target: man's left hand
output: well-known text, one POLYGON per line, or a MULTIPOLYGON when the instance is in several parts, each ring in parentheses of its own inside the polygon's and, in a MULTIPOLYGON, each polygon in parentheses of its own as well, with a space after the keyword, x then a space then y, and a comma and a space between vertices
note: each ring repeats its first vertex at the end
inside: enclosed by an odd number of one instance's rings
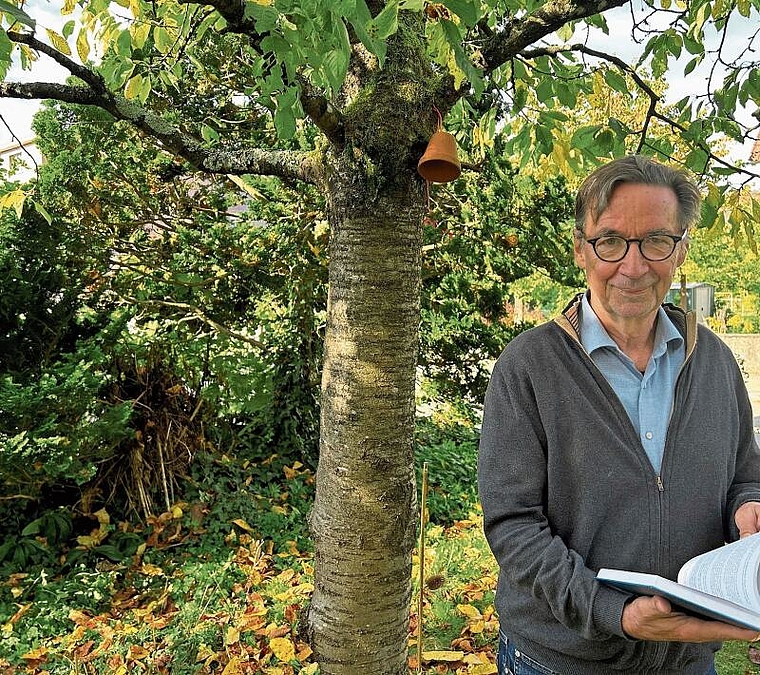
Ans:
POLYGON ((740 539, 760 531, 760 502, 746 502, 739 507, 735 514, 735 523, 739 531, 740 539))

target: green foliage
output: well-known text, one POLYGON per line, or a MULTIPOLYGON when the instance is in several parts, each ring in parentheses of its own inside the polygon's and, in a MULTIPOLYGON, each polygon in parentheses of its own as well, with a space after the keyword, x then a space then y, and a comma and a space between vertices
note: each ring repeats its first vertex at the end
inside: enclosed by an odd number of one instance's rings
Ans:
POLYGON ((578 273, 572 259, 571 237, 573 200, 562 178, 541 182, 520 176, 503 157, 499 144, 489 152, 482 171, 473 177, 459 180, 436 196, 436 208, 431 211, 425 233, 421 327, 420 368, 444 397, 465 397, 474 402, 482 401, 490 374, 490 365, 514 336, 531 325, 528 321, 515 318, 512 303, 514 282, 537 271, 566 284, 577 283, 578 273))
POLYGON ((457 405, 437 406, 430 417, 417 417, 415 463, 420 486, 423 465, 427 462, 429 493, 427 499, 428 518, 431 522, 444 525, 469 518, 477 498, 477 454, 479 435, 479 425, 468 405, 461 403, 457 405))
MULTIPOLYGON (((203 511, 204 531, 211 539, 229 537, 234 541, 245 533, 263 541, 270 541, 274 550, 287 550, 292 541, 299 550, 308 550, 312 547, 308 537, 307 516, 313 496, 313 475, 298 461, 289 466, 285 457, 273 455, 256 462, 224 455, 203 454, 197 457, 191 468, 190 483, 184 494, 187 499, 200 505, 203 511), (240 521, 237 526, 231 524, 240 521)), ((199 553, 203 553, 204 539, 198 541, 199 553)))
POLYGON ((73 355, 65 355, 49 367, 40 376, 29 379, 8 374, 0 380, 0 425, 5 430, 0 433, 0 472, 4 492, 24 491, 35 495, 44 485, 58 482, 82 484, 94 477, 96 463, 111 457, 121 442, 133 435, 128 425, 133 410, 129 403, 107 401, 105 391, 112 381, 104 362, 104 354, 97 345, 88 345, 73 355))
POLYGON ((748 236, 745 228, 736 228, 733 236, 718 229, 699 228, 693 233, 687 258, 683 268, 688 281, 709 283, 715 287, 715 315, 707 320, 716 331, 746 333, 760 333, 760 276, 758 272, 758 255, 748 243, 748 236))
POLYGON ((7 288, 1 304, 3 352, 0 356, 0 469, 6 495, 23 483, 25 494, 33 497, 55 482, 86 484, 83 490, 99 486, 125 509, 151 511, 152 493, 172 491, 177 481, 165 475, 168 461, 180 472, 204 441, 253 458, 267 458, 270 443, 292 458, 315 462, 318 432, 317 393, 322 342, 317 330, 324 313, 326 228, 315 196, 299 192, 297 208, 293 191, 271 180, 233 186, 180 179, 183 169, 164 160, 157 148, 150 156, 135 144, 134 132, 101 112, 53 105, 36 119, 41 148, 48 158, 37 187, 37 199, 70 219, 48 224, 27 207, 21 220, 4 210, 0 261, 7 288))

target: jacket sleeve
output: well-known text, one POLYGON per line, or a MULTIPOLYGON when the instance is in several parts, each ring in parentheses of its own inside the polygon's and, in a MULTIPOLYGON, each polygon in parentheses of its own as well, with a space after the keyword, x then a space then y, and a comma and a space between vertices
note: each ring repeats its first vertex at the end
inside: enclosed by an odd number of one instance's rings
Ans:
MULTIPOLYGON (((547 440, 529 371, 508 348, 497 362, 486 394, 479 452, 478 476, 480 497, 484 515, 484 531, 490 547, 500 567, 500 584, 506 582, 513 591, 533 598, 533 602, 542 603, 561 624, 589 639, 605 639, 612 634, 623 637, 621 618, 625 603, 630 596, 600 584, 579 554, 568 548, 560 537, 553 533, 545 512, 547 480, 547 440)), ((544 372, 534 375, 539 378, 551 377, 551 373, 544 372)))
POLYGON ((727 507, 726 512, 730 520, 725 524, 728 542, 739 538, 739 533, 734 518, 737 509, 743 504, 750 501, 760 501, 760 449, 754 435, 753 413, 748 393, 739 368, 732 356, 728 359, 733 372, 739 417, 739 429, 734 478, 729 490, 727 507))

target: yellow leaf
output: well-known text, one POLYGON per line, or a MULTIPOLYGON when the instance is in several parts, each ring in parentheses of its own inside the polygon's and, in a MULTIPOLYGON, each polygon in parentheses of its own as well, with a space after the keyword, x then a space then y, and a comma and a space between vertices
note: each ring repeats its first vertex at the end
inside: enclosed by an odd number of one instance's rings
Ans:
POLYGON ((478 620, 482 619, 482 615, 476 607, 472 605, 459 604, 456 609, 470 619, 474 620, 478 620))
POLYGON ((231 522, 239 527, 244 530, 251 533, 255 530, 244 520, 238 518, 231 521, 231 522))
POLYGON ((196 662, 205 661, 216 657, 216 653, 212 650, 205 644, 201 644, 198 649, 196 657, 196 662))
POLYGON ((73 13, 76 6, 76 0, 65 0, 63 8, 61 10, 61 15, 67 15, 73 13))
POLYGON ((237 628, 230 626, 227 630, 225 635, 224 642, 225 646, 233 645, 239 642, 240 636, 240 632, 237 628))
POLYGON ((134 24, 131 29, 132 39, 132 43, 136 48, 141 49, 143 48, 146 42, 152 28, 151 24, 148 22, 134 24))
POLYGON ((163 569, 155 565, 149 563, 145 563, 141 566, 140 571, 147 576, 158 576, 163 574, 163 569))
POLYGON ((300 671, 300 675, 315 675, 318 669, 318 663, 312 663, 308 665, 303 667, 300 671))
POLYGON ((290 639, 282 637, 275 637, 270 640, 269 645, 275 656, 282 662, 289 662, 295 658, 295 647, 293 643, 290 639))
POLYGON ((92 548, 98 545, 102 542, 105 537, 105 533, 99 530, 95 531, 94 530, 92 535, 86 535, 77 537, 77 543, 82 546, 88 549, 92 548))
POLYGON ((240 660, 236 657, 232 657, 223 670, 221 675, 238 675, 243 672, 240 665, 240 660))
POLYGON ((88 59, 90 51, 90 47, 86 31, 83 27, 79 32, 76 39, 76 45, 77 53, 82 63, 86 63, 88 59))
POLYGON ((482 664, 473 667, 468 670, 468 675, 492 675, 498 672, 496 664, 482 664))
POLYGON ((295 570, 288 568, 279 573, 276 578, 278 582, 286 583, 290 581, 294 578, 295 574, 295 570))
POLYGON ((441 650, 439 651, 433 651, 423 652, 422 657, 424 661, 432 661, 453 662, 461 660, 465 653, 461 651, 445 651, 441 650))
POLYGON ((93 514, 101 525, 105 525, 110 524, 110 517, 104 507, 93 514))
POLYGON ((71 50, 64 37, 49 28, 45 28, 47 35, 53 47, 60 52, 68 56, 71 56, 71 50))
POLYGON ((178 519, 182 518, 184 512, 182 508, 179 504, 172 506, 171 511, 172 516, 174 519, 178 519))
POLYGON ((124 95, 127 100, 132 100, 137 98, 142 88, 143 78, 139 73, 130 78, 125 87, 124 95))
POLYGON ((18 217, 22 217, 24 203, 27 195, 23 190, 17 189, 0 195, 0 210, 5 208, 14 209, 18 217))
POLYGON ((284 466, 283 469, 286 479, 290 480, 299 475, 299 471, 304 465, 296 460, 292 467, 284 466))

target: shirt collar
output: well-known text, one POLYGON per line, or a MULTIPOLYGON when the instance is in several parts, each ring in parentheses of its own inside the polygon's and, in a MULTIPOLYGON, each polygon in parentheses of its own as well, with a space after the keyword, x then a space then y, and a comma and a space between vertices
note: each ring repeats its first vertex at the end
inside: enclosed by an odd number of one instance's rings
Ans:
MULTIPOLYGON (((591 355, 595 350, 607 347, 620 351, 618 346, 609 335, 589 303, 587 292, 582 295, 579 328, 581 342, 586 351, 591 355)), ((658 311, 656 326, 654 346, 652 356, 658 357, 665 353, 671 342, 675 349, 683 343, 683 338, 662 307, 658 311)))

